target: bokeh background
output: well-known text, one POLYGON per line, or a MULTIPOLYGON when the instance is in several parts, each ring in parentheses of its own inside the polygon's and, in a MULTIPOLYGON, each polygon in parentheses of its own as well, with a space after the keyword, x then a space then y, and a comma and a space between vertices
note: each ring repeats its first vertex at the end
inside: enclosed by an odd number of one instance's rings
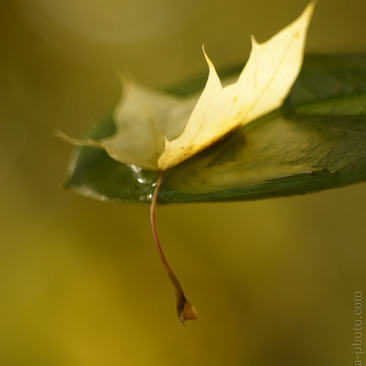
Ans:
MULTIPOLYGON (((121 205, 95 201, 61 189, 72 147, 53 137, 53 129, 61 129, 73 136, 80 136, 89 123, 112 108, 119 99, 120 87, 116 72, 126 67, 139 81, 151 86, 165 86, 207 71, 201 48, 202 43, 218 68, 243 62, 249 56, 251 32, 262 42, 296 18, 308 2, 301 0, 184 0, 88 0, 1 0, 0 5, 0 165, 1 184, 0 277, 0 365, 264 365, 345 365, 354 363, 354 291, 366 291, 366 185, 362 184, 305 196, 256 202, 159 207, 157 212, 158 230, 167 255, 190 299, 199 311, 199 320, 182 328, 176 320, 173 290, 155 252, 149 225, 149 206, 121 205)), ((323 0, 318 3, 309 33, 306 52, 366 52, 365 0, 323 0)))

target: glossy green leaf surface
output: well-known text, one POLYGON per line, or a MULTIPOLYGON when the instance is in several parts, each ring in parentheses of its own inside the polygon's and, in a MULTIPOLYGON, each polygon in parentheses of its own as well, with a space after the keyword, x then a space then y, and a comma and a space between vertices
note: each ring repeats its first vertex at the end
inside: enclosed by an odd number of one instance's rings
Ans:
MULTIPOLYGON (((159 196, 159 204, 251 200, 308 193, 355 183, 366 180, 366 55, 313 55, 306 57, 301 73, 284 104, 281 108, 237 130, 213 146, 166 172, 159 196)), ((74 149, 65 186, 81 194, 102 200, 150 203, 157 173, 143 170, 136 166, 129 166, 115 161, 102 150, 89 147, 79 147, 74 149)), ((108 114, 88 130, 85 136, 100 139, 111 135, 115 129, 112 116, 108 114)), ((168 90, 176 94, 186 95, 202 88, 206 79, 202 78, 168 90)), ((233 68, 226 75, 238 70, 233 68)))

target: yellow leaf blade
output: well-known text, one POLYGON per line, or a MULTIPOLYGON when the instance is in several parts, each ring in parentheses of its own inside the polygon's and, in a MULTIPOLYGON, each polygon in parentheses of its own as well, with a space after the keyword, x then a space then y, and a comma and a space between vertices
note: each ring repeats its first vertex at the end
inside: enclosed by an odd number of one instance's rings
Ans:
POLYGON ((157 90, 148 88, 131 81, 123 81, 123 95, 121 100, 114 112, 114 118, 117 130, 113 136, 100 141, 109 155, 116 160, 126 164, 133 164, 145 169, 152 170, 158 170, 157 162, 164 149, 164 137, 175 138, 181 133, 190 114, 195 101, 190 99, 184 100, 167 94, 157 90))
POLYGON ((158 162, 158 168, 164 171, 176 165, 194 155, 212 144, 237 127, 246 124, 264 114, 279 107, 288 93, 297 77, 302 65, 306 32, 316 3, 311 2, 304 11, 300 17, 265 43, 259 44, 252 38, 253 48, 248 62, 236 83, 223 88, 212 63, 205 53, 205 55, 209 68, 209 77, 204 90, 195 108, 192 113, 182 134, 173 141, 165 140, 165 149, 158 162))
POLYGON ((307 30, 313 13, 315 2, 311 2, 306 8, 298 19, 286 27, 266 42, 259 44, 252 36, 252 51, 249 60, 240 76, 236 85, 236 89, 238 96, 238 104, 242 104, 246 106, 242 112, 244 119, 242 125, 279 107, 289 92, 300 71, 302 64, 307 30))

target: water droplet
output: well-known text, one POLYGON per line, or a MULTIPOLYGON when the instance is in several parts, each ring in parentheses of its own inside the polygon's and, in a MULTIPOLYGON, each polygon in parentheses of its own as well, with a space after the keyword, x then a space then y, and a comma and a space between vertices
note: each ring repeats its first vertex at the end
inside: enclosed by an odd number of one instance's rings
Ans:
POLYGON ((140 167, 132 164, 128 166, 132 173, 134 179, 136 183, 136 187, 139 193, 139 202, 151 202, 155 185, 156 185, 156 177, 157 173, 156 172, 144 170, 140 167))

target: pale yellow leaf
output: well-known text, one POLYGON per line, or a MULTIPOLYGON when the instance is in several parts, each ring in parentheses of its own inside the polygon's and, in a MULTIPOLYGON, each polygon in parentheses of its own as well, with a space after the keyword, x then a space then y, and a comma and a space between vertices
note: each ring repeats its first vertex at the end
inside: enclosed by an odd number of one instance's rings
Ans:
POLYGON ((302 65, 306 33, 313 11, 315 3, 311 2, 299 18, 263 44, 258 44, 252 36, 252 51, 245 67, 237 82, 226 87, 222 86, 215 69, 209 58, 205 55, 209 68, 209 75, 207 83, 201 96, 187 123, 182 135, 171 141, 166 137, 165 144, 165 150, 159 159, 158 166, 160 170, 164 171, 176 165, 209 146, 237 127, 244 125, 265 114, 279 107, 288 93, 297 77, 302 65))
POLYGON ((306 33, 316 2, 311 2, 300 17, 266 42, 259 45, 252 36, 252 50, 248 61, 237 81, 230 85, 223 87, 213 64, 204 51, 209 70, 209 76, 205 87, 200 97, 179 98, 157 90, 146 87, 122 77, 123 95, 114 112, 116 131, 112 136, 99 141, 89 140, 85 141, 72 139, 61 133, 58 134, 69 142, 78 145, 84 145, 102 148, 114 159, 125 164, 136 165, 144 169, 165 171, 196 154, 217 141, 236 128, 240 127, 277 108, 281 105, 297 77, 302 65, 306 33))
POLYGON ((164 149, 164 137, 175 138, 182 132, 193 107, 195 101, 191 99, 185 100, 129 81, 123 83, 123 97, 114 112, 114 118, 117 128, 117 132, 109 138, 102 140, 101 143, 105 148, 109 155, 116 160, 128 164, 133 164, 145 169, 154 170, 158 170, 157 163, 158 159, 164 149))
POLYGON ((114 159, 122 163, 133 165, 149 170, 158 170, 158 159, 164 150, 164 138, 175 139, 181 134, 199 96, 192 96, 188 98, 179 98, 155 89, 146 87, 125 77, 121 77, 123 91, 121 100, 114 110, 113 117, 117 131, 111 136, 98 141, 90 139, 86 140, 80 140, 72 138, 57 130, 56 135, 72 144, 80 146, 91 146, 103 149, 114 159))

